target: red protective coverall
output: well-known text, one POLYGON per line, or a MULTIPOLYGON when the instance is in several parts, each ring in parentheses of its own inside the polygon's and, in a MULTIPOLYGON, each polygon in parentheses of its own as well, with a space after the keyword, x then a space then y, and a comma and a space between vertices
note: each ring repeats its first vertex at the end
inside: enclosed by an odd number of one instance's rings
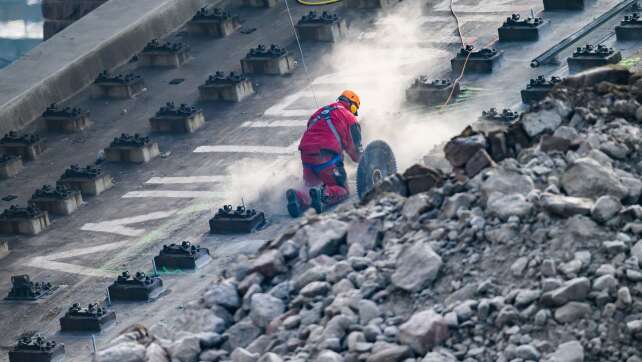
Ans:
POLYGON ((360 140, 354 141, 352 136, 351 127, 358 126, 356 117, 347 109, 348 105, 340 101, 321 108, 309 118, 307 129, 304 133, 299 145, 303 167, 303 175, 305 183, 305 188, 296 190, 297 197, 303 209, 310 207, 309 188, 324 185, 323 195, 327 205, 334 205, 346 199, 350 195, 343 165, 343 150, 347 153, 353 161, 358 162, 360 155, 360 140), (326 118, 328 115, 336 131, 336 135, 326 118), (333 158, 337 162, 332 162, 333 158))

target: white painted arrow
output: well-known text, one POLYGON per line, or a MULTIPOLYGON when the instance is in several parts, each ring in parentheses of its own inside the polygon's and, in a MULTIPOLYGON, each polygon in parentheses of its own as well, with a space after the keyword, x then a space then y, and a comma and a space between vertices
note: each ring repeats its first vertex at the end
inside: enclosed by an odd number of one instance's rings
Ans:
POLYGON ((72 273, 96 277, 105 277, 109 278, 114 276, 114 273, 94 268, 86 267, 78 265, 56 261, 56 260, 70 258, 100 252, 125 248, 130 243, 127 241, 117 242, 79 249, 75 249, 43 256, 31 258, 27 261, 26 265, 38 268, 58 271, 68 273, 72 273))
POLYGON ((128 225, 135 224, 154 220, 163 219, 173 215, 178 211, 176 210, 170 210, 166 211, 162 211, 156 212, 124 218, 95 223, 87 223, 82 226, 80 230, 109 233, 125 236, 139 236, 145 233, 145 229, 139 229, 126 226, 128 225))
POLYGON ((293 105, 302 98, 324 97, 331 95, 331 93, 319 91, 313 92, 301 91, 282 98, 280 101, 269 108, 264 113, 265 116, 280 117, 308 117, 316 111, 318 107, 315 108, 312 102, 309 103, 310 108, 296 109, 290 109, 289 107, 293 105))

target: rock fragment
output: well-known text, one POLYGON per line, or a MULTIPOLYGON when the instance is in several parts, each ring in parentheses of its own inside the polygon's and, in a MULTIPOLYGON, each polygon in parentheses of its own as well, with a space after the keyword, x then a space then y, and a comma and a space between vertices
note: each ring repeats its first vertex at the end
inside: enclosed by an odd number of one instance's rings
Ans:
POLYGON ((391 278, 392 283, 396 286, 404 290, 411 292, 418 291, 431 284, 437 277, 442 264, 442 259, 427 243, 421 242, 417 242, 412 245, 406 246, 399 255, 396 262, 396 269, 391 278))
POLYGON ((559 345, 555 352, 551 357, 550 362, 584 362, 584 350, 581 344, 577 341, 570 341, 559 345))
POLYGON ((448 338, 449 334, 448 328, 442 316, 431 310, 425 310, 412 315, 409 320, 400 326, 399 338, 400 342, 410 347, 417 354, 422 355, 448 338))
POLYGON ((610 195, 620 200, 627 194, 627 190, 614 173, 613 171, 594 160, 589 158, 581 158, 574 161, 562 176, 561 181, 562 186, 570 196, 581 197, 595 199, 605 195, 610 195))

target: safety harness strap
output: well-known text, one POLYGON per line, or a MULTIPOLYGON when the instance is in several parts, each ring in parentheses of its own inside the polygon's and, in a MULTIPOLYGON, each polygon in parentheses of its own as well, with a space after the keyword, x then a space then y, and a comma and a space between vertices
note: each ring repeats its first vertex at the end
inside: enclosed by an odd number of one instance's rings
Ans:
POLYGON ((340 108, 336 106, 325 106, 321 112, 313 119, 309 120, 308 129, 309 129, 315 125, 319 121, 323 119, 325 121, 335 137, 340 146, 344 147, 343 143, 338 132, 331 119, 331 112, 340 108))
POLYGON ((317 164, 303 163, 304 168, 310 169, 316 173, 318 173, 328 167, 333 166, 338 162, 342 160, 342 159, 341 155, 337 154, 331 159, 323 163, 319 164, 317 164))

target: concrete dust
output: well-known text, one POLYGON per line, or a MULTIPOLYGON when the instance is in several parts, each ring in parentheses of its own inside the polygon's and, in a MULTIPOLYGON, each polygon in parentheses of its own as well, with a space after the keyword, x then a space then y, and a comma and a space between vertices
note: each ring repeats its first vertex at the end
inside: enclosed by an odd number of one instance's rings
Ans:
MULTIPOLYGON (((360 95, 362 102, 360 116, 365 144, 375 139, 382 139, 389 143, 395 153, 400 170, 420 161, 427 149, 442 142, 460 129, 459 122, 451 122, 447 114, 434 112, 428 116, 426 108, 414 109, 405 101, 405 91, 417 75, 443 73, 448 71, 443 65, 449 56, 447 52, 435 48, 414 46, 412 44, 426 43, 426 33, 423 20, 416 15, 422 13, 423 2, 401 2, 391 11, 381 15, 374 23, 374 28, 368 29, 364 39, 351 39, 341 42, 334 47, 332 52, 325 58, 329 67, 340 72, 331 77, 347 88, 353 89, 360 95), (403 41, 404 46, 395 46, 403 41)), ((351 29, 360 33, 362 29, 351 29)))
MULTIPOLYGON (((349 37, 334 45, 329 53, 323 57, 322 69, 328 69, 325 74, 316 78, 306 90, 317 93, 326 92, 339 94, 344 89, 352 89, 360 95, 362 102, 359 120, 362 125, 364 144, 376 139, 382 139, 390 144, 397 158, 399 169, 404 169, 421 160, 427 150, 456 134, 461 128, 461 117, 408 104, 405 100, 405 91, 417 75, 424 74, 446 73, 447 69, 438 70, 449 56, 447 52, 434 48, 406 46, 395 46, 401 38, 404 44, 418 44, 426 41, 426 36, 422 21, 416 16, 422 12, 423 2, 401 2, 392 10, 381 15, 374 21, 373 26, 366 29, 351 28, 349 37)), ((242 196, 246 203, 257 203, 263 210, 286 213, 283 192, 288 188, 302 185, 300 163, 297 155, 281 166, 274 168, 264 168, 265 162, 247 159, 229 169, 229 175, 235 188, 228 191, 230 200, 240 202, 242 196)), ((352 182, 355 168, 347 160, 346 165, 352 182)), ((323 103, 330 102, 335 99, 323 97, 318 100, 323 103)))
POLYGON ((272 160, 245 158, 237 162, 226 170, 226 175, 229 184, 235 186, 225 190, 227 202, 239 203, 244 202, 247 207, 259 209, 269 215, 286 213, 284 198, 284 192, 289 188, 299 186, 301 169, 299 157, 284 157, 272 160))

